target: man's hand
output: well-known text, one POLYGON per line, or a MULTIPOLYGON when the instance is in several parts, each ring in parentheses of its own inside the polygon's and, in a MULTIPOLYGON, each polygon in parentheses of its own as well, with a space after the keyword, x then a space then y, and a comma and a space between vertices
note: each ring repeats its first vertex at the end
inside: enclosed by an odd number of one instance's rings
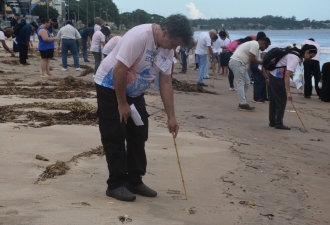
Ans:
POLYGON ((169 133, 173 133, 175 138, 176 138, 178 133, 179 127, 179 126, 175 118, 169 118, 168 121, 168 127, 169 133))
POLYGON ((289 101, 292 101, 292 97, 290 91, 288 94, 287 92, 287 97, 289 101))
POLYGON ((15 55, 12 51, 11 56, 11 57, 15 57, 15 55))
POLYGON ((265 78, 266 85, 270 86, 269 85, 269 78, 267 78, 266 80, 265 78))
POLYGON ((118 109, 120 116, 120 122, 121 124, 124 120, 125 124, 127 124, 128 118, 129 118, 131 114, 131 110, 129 104, 127 102, 123 105, 118 105, 118 109))

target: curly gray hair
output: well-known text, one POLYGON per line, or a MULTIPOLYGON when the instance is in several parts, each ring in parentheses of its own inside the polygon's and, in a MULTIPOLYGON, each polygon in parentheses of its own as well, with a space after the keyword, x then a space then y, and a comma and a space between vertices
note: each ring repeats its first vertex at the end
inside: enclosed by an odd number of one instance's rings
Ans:
POLYGON ((190 46, 192 45, 193 37, 193 29, 189 20, 187 17, 181 14, 173 14, 161 21, 160 26, 162 30, 166 30, 168 31, 168 35, 171 40, 173 40, 177 38, 181 38, 183 42, 183 46, 190 46))

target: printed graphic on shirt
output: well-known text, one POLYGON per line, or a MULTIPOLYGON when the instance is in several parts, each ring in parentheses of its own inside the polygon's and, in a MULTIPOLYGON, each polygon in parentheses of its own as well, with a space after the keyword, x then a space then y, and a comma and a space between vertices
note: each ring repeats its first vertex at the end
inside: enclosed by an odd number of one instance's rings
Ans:
POLYGON ((286 68, 278 68, 277 70, 276 68, 275 75, 274 76, 278 78, 284 78, 286 72, 286 68))

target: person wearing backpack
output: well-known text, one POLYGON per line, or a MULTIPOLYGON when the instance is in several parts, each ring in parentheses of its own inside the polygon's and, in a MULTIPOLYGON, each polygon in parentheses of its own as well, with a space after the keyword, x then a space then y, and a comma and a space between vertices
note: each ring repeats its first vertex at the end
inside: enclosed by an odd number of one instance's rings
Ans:
POLYGON ((233 72, 236 82, 239 102, 238 106, 239 110, 246 110, 250 111, 256 108, 248 105, 246 100, 249 84, 250 86, 250 79, 247 70, 247 65, 251 62, 260 65, 263 63, 259 60, 258 61, 259 55, 259 50, 263 51, 268 48, 271 43, 269 37, 265 37, 257 41, 250 41, 240 45, 231 57, 229 63, 230 68, 233 72))
POLYGON ((19 46, 19 53, 20 63, 23 65, 30 65, 26 60, 28 57, 28 50, 29 46, 30 38, 31 33, 35 32, 38 28, 37 24, 34 22, 30 22, 32 23, 26 24, 20 29, 16 38, 16 41, 19 46))
POLYGON ((263 64, 266 70, 271 71, 268 73, 269 85, 271 93, 269 100, 269 127, 275 127, 275 129, 290 130, 291 128, 284 125, 283 123, 283 119, 286 106, 287 100, 292 101, 292 96, 290 90, 290 78, 292 74, 296 69, 301 59, 308 60, 312 59, 317 54, 317 50, 316 46, 305 44, 302 49, 295 48, 287 49, 282 54, 277 57, 271 54, 274 52, 279 52, 279 49, 276 48, 271 50, 265 55, 263 64), (269 61, 268 59, 272 59, 271 61, 276 61, 274 70, 270 69, 269 65, 274 63, 269 61))

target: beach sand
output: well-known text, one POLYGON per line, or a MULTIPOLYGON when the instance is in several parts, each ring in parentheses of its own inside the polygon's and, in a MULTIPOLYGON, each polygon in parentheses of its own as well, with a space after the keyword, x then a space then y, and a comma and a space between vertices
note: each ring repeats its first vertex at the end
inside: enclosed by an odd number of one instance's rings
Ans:
MULTIPOLYGON (((23 123, 0 123, 0 225, 21 225, 25 224, 42 225, 63 224, 78 225, 100 224, 104 225, 122 224, 117 217, 127 214, 132 220, 129 224, 143 225, 148 224, 190 225, 215 224, 330 224, 330 159, 329 139, 330 105, 319 101, 315 95, 310 99, 304 99, 295 89, 293 93, 294 103, 308 131, 306 134, 295 112, 287 112, 284 119, 285 124, 292 127, 291 131, 277 130, 268 126, 268 101, 264 104, 251 103, 253 87, 249 88, 248 103, 257 108, 252 112, 241 111, 237 109, 238 101, 236 92, 228 91, 229 85, 226 76, 216 74, 214 87, 204 88, 219 94, 176 91, 174 95, 176 114, 180 127, 177 143, 188 196, 186 201, 172 137, 166 127, 166 118, 159 92, 153 90, 153 84, 147 91, 146 96, 147 108, 150 115, 149 136, 146 146, 148 161, 147 173, 144 178, 144 182, 159 193, 155 199, 138 196, 135 202, 121 202, 105 195, 108 173, 105 157, 95 155, 80 158, 68 163, 69 169, 66 174, 35 183, 48 165, 54 164, 58 160, 67 162, 74 156, 97 147, 101 145, 98 126, 86 125, 56 125, 34 128, 27 123, 36 122, 27 120, 23 123), (41 155, 50 161, 36 160, 36 155, 41 155)), ((36 67, 30 57, 30 66, 0 64, 5 73, 0 74, 0 88, 10 88, 7 81, 19 78, 14 84, 31 84, 37 81, 48 81, 40 76, 39 59, 34 58, 36 67)), ((96 106, 96 98, 49 99, 31 98, 23 98, 13 95, 0 95, 0 106, 38 102, 72 102, 76 99, 96 106)), ((51 61, 54 76, 62 79, 69 75, 76 77, 81 73, 71 68, 66 72, 61 71, 61 59, 51 61)), ((188 71, 188 77, 178 73, 180 69, 176 64, 174 77, 181 81, 189 81, 195 85, 198 73, 191 66, 188 71)), ((14 60, 1 50, 0 60, 14 60)), ((92 74, 78 79, 92 82, 92 74)), ((211 79, 203 81, 209 85, 214 83, 211 79)), ((289 103, 286 110, 294 110, 289 103)), ((68 64, 74 64, 71 56, 68 64)))

